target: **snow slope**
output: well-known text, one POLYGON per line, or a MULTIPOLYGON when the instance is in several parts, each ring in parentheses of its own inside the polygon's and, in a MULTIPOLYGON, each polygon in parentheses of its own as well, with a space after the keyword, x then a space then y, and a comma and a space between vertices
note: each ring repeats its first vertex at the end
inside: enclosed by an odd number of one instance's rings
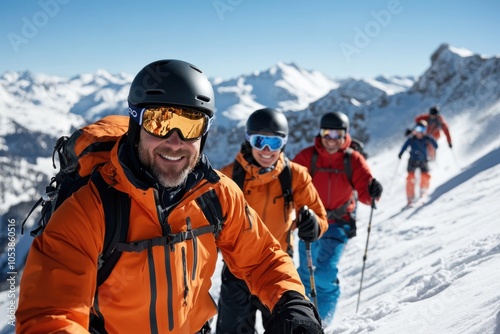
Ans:
MULTIPOLYGON (((342 292, 334 322, 327 325, 326 334, 372 333, 376 334, 427 333, 473 334, 500 333, 500 227, 498 197, 500 193, 500 134, 486 133, 489 140, 479 148, 470 145, 478 142, 492 121, 498 119, 500 112, 499 106, 487 112, 491 121, 476 124, 472 132, 468 121, 459 118, 449 125, 455 138, 455 146, 451 151, 441 139, 437 160, 433 166, 429 201, 422 207, 401 211, 405 201, 406 154, 400 162, 396 155, 403 142, 396 142, 383 153, 370 157, 368 161, 374 175, 384 184, 385 192, 373 215, 358 314, 356 310, 370 208, 361 205, 358 214, 358 236, 350 240, 340 264, 340 278, 342 292)), ((0 334, 14 333, 14 327, 7 324, 8 304, 11 300, 6 290, 0 294, 0 308, 4 310, 6 317, 0 317, 0 334)), ((213 276, 212 294, 218 299, 220 283, 219 269, 213 276)), ((263 333, 262 327, 259 323, 259 333, 263 333)))
MULTIPOLYGON (((326 326, 326 334, 352 334, 356 333, 399 334, 433 333, 438 334, 469 334, 500 333, 500 207, 497 202, 500 192, 500 136, 497 132, 479 154, 474 154, 468 143, 473 142, 484 133, 480 129, 472 134, 466 123, 458 120, 449 125, 455 138, 455 146, 451 151, 442 138, 437 160, 433 165, 429 202, 420 207, 401 211, 406 201, 405 186, 407 152, 399 162, 397 154, 404 141, 396 142, 383 153, 369 158, 368 162, 375 177, 383 183, 385 191, 373 214, 359 308, 356 312, 370 210, 368 206, 360 205, 358 213, 358 235, 349 242, 341 261, 339 275, 342 293, 334 320, 326 326)), ((220 278, 216 272, 212 292, 218 297, 220 278)), ((500 111, 498 107, 492 112, 498 118, 500 111)), ((264 332, 259 323, 259 334, 264 332)))

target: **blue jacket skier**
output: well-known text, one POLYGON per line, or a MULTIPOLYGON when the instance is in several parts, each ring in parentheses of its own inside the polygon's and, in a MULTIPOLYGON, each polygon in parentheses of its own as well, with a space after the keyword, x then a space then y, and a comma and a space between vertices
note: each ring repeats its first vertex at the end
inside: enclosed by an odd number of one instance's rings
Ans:
POLYGON ((428 162, 429 158, 428 151, 428 144, 436 149, 438 145, 435 139, 426 133, 426 129, 427 125, 425 121, 420 121, 411 133, 411 136, 406 140, 398 155, 399 160, 408 147, 410 147, 410 157, 408 161, 407 171, 408 173, 406 181, 406 190, 408 205, 411 205, 415 200, 415 171, 419 168, 421 173, 420 180, 420 197, 425 196, 427 192, 431 177, 428 162))

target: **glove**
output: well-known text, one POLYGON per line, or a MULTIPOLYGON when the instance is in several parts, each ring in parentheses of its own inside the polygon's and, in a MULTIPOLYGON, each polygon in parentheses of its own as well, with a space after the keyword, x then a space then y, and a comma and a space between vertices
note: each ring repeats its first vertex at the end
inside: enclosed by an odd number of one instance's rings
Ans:
POLYGON ((299 210, 298 223, 298 237, 305 242, 313 242, 317 240, 319 236, 319 225, 318 220, 314 212, 306 206, 304 206, 299 210))
POLYGON ((368 187, 368 192, 371 197, 375 199, 377 199, 381 196, 383 189, 383 188, 380 182, 379 183, 376 179, 372 179, 368 187))
POLYGON ((450 143, 452 142, 448 143, 450 150, 452 147, 452 143, 450 143))
POLYGON ((401 159, 402 155, 402 153, 399 153, 398 156, 399 159, 401 159))
POLYGON ((405 131, 405 137, 409 136, 412 132, 412 130, 407 128, 405 131))
POLYGON ((324 334, 322 327, 320 318, 317 311, 312 303, 307 300, 299 293, 295 291, 286 291, 275 306, 271 316, 266 326, 264 334, 284 333, 303 334, 324 334))

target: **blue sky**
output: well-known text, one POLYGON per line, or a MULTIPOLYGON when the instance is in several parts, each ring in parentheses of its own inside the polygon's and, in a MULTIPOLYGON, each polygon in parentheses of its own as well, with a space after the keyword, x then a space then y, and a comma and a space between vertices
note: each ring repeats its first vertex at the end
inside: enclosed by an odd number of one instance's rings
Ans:
POLYGON ((134 74, 151 61, 167 58, 183 59, 197 65, 210 77, 233 78, 239 75, 267 69, 280 61, 293 62, 306 69, 321 71, 332 79, 351 77, 371 78, 380 75, 420 75, 429 67, 431 54, 443 43, 490 56, 500 54, 500 0, 471 1, 457 0, 432 1, 428 0, 344 0, 285 0, 181 0, 128 1, 60 0, 14 1, 0 2, 0 73, 7 71, 29 70, 33 72, 65 76, 105 69, 112 73, 124 72, 134 74))

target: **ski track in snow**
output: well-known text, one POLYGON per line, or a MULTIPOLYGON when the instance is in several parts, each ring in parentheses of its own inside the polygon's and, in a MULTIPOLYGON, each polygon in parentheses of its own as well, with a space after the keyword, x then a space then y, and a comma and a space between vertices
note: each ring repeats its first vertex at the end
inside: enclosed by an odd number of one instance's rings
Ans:
MULTIPOLYGON (((386 325, 390 318, 398 317, 411 305, 419 305, 426 301, 445 309, 452 308, 461 301, 461 296, 471 288, 461 288, 460 282, 483 265, 494 268, 493 259, 497 259, 500 252, 500 229, 495 226, 488 234, 481 230, 498 224, 498 216, 494 196, 500 193, 498 182, 500 171, 498 167, 498 148, 474 163, 467 169, 460 169, 457 174, 435 187, 426 202, 419 206, 402 210, 396 206, 384 206, 380 203, 381 212, 375 216, 374 224, 379 217, 388 216, 372 226, 359 313, 353 315, 359 290, 359 283, 361 267, 359 263, 345 264, 346 259, 363 253, 366 235, 357 237, 365 238, 362 244, 358 241, 354 248, 349 244, 342 260, 340 274, 342 293, 337 312, 346 316, 340 318, 339 314, 327 328, 326 333, 414 333, 443 333, 435 330, 428 324, 439 322, 444 312, 429 311, 427 315, 421 305, 415 315, 408 320, 410 330, 402 328, 395 330, 386 325), (467 235, 466 230, 471 230, 470 238, 466 239, 467 235), (400 253, 396 249, 395 245, 401 245, 400 253), (459 211, 458 215, 449 213, 459 211)), ((457 323, 446 328, 456 327, 456 331, 449 333, 485 333, 484 328, 490 328, 471 314, 472 328, 465 330, 457 323)), ((485 308, 500 307, 500 298, 497 293, 486 303, 485 308)), ((491 318, 496 319, 493 311, 491 318)))
MULTIPOLYGON (((325 324, 325 334, 419 334, 480 334, 489 333, 500 334, 500 293, 499 273, 491 268, 500 268, 500 228, 499 223, 500 209, 497 203, 500 192, 500 164, 499 149, 495 148, 465 168, 457 168, 444 153, 439 167, 435 167, 428 199, 421 205, 401 211, 405 201, 404 190, 405 177, 396 178, 393 191, 379 202, 374 210, 359 308, 355 314, 360 284, 360 280, 367 235, 367 226, 370 213, 370 207, 361 205, 358 214, 358 236, 349 241, 340 264, 339 277, 342 291, 334 321, 330 324, 325 324)), ((375 176, 382 175, 384 167, 378 161, 392 161, 386 155, 369 160, 375 176)), ((215 278, 212 292, 217 298, 221 280, 215 278)), ((264 332, 258 315, 257 324, 257 333, 264 332)), ((293 257, 298 265, 297 256, 293 257)))

